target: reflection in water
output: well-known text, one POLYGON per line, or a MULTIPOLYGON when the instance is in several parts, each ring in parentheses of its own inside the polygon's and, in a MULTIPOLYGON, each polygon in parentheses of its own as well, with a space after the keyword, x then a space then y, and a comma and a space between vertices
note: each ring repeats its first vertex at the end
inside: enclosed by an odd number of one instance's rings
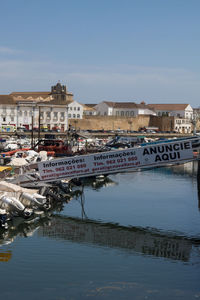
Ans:
POLYGON ((0 252, 0 261, 2 262, 6 262, 10 260, 12 255, 11 251, 6 251, 4 252, 0 252))
POLYGON ((92 187, 93 189, 98 190, 104 187, 107 187, 119 184, 109 178, 106 174, 105 176, 98 176, 100 177, 93 176, 84 178, 84 177, 77 180, 73 179, 72 182, 72 183, 75 182, 79 183, 80 186, 88 187, 92 187))
MULTIPOLYGON (((55 215, 50 216, 49 215, 34 219, 30 222, 26 223, 25 222, 19 223, 5 231, 0 233, 0 246, 12 243, 16 237, 20 236, 25 237, 30 237, 37 231, 39 236, 43 236, 58 239, 80 243, 92 244, 96 246, 100 246, 119 249, 131 253, 132 251, 147 255, 152 255, 158 257, 162 257, 170 259, 185 261, 189 261, 192 247, 200 245, 200 240, 177 235, 176 233, 171 234, 160 232, 155 229, 121 226, 117 224, 109 223, 102 223, 91 220, 82 220, 78 218, 74 218, 55 215)), ((4 259, 7 260, 11 258, 11 252, 7 252, 7 255, 4 250, 2 256, 0 252, 0 261, 4 259)))
POLYGON ((198 197, 198 207, 200 211, 200 160, 198 161, 197 174, 197 183, 198 197))
POLYGON ((197 185, 198 203, 198 207, 200 211, 200 160, 196 161, 189 162, 184 164, 170 166, 158 168, 153 168, 150 172, 155 171, 153 172, 163 173, 170 176, 172 175, 183 176, 190 178, 196 183, 196 179, 197 181, 197 185))
POLYGON ((106 224, 89 220, 83 220, 76 218, 57 216, 53 216, 51 219, 51 224, 47 226, 45 225, 39 229, 39 236, 47 236, 51 238, 60 239, 81 243, 85 243, 114 248, 119 248, 122 250, 135 251, 143 254, 185 261, 189 261, 191 249, 193 245, 200 245, 200 240, 196 240, 176 235, 164 234, 153 229, 149 229, 136 227, 128 227, 117 225, 118 224, 106 223, 106 224))
MULTIPOLYGON (((10 244, 19 236, 24 237, 28 237, 33 236, 33 234, 40 228, 38 227, 42 226, 50 221, 48 216, 44 216, 41 218, 36 217, 33 219, 25 222, 23 218, 16 218, 18 219, 12 221, 12 226, 9 227, 8 230, 1 229, 0 232, 0 247, 9 245, 10 244)), ((0 251, 0 261, 8 261, 12 256, 11 251, 0 251)))
MULTIPOLYGON (((40 236, 70 241, 78 243, 83 243, 102 247, 117 248, 123 251, 133 252, 176 260, 189 261, 191 256, 192 246, 200 246, 200 238, 191 238, 179 235, 176 233, 171 234, 162 232, 155 229, 148 228, 120 226, 118 224, 98 222, 87 218, 84 208, 84 187, 91 186, 96 189, 110 185, 117 184, 107 177, 94 183, 94 180, 89 180, 82 183, 81 192, 77 198, 80 203, 82 212, 82 219, 55 215, 55 212, 59 212, 63 210, 64 202, 57 203, 52 212, 38 216, 29 221, 25 221, 21 218, 12 221, 12 224, 7 231, 3 230, 0 231, 0 246, 6 245, 12 243, 17 236, 27 237, 31 236, 37 231, 40 236)), ((200 199, 200 169, 197 164, 186 165, 182 165, 175 168, 167 168, 157 169, 156 172, 173 172, 177 174, 193 176, 196 173, 198 186, 198 194, 200 199)), ((11 252, 3 250, 0 254, 0 261, 7 261, 12 257, 11 252)))
POLYGON ((200 160, 192 162, 191 162, 184 164, 176 166, 173 166, 170 168, 172 173, 174 174, 181 175, 185 175, 189 176, 193 178, 196 178, 197 182, 197 186, 198 200, 198 207, 200 211, 200 160))
POLYGON ((175 165, 163 167, 153 168, 150 172, 154 171, 163 173, 166 175, 171 175, 169 176, 173 175, 171 174, 179 176, 191 177, 192 178, 197 176, 198 165, 198 161, 194 161, 183 164, 175 165))

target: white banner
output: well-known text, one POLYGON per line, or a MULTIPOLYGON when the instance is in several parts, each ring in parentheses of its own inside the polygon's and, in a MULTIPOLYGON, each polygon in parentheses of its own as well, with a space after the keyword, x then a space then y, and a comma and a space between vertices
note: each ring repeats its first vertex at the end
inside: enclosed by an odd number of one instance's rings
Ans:
POLYGON ((200 138, 192 138, 190 139, 182 139, 171 142, 167 142, 154 143, 140 147, 129 148, 124 150, 119 150, 97 153, 88 155, 84 155, 51 160, 38 163, 38 167, 41 180, 46 181, 52 181, 64 178, 72 178, 92 176, 100 174, 107 174, 127 171, 133 169, 137 169, 161 166, 169 164, 173 164, 185 162, 193 159, 193 150, 199 148, 200 138))

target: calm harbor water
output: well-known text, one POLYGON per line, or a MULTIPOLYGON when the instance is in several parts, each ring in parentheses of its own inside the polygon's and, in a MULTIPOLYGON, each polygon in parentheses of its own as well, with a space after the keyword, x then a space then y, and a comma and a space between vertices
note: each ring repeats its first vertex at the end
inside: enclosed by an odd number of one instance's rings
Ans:
POLYGON ((1 298, 5 300, 16 299, 24 300, 47 299, 51 300, 78 299, 149 299, 184 299, 200 299, 199 277, 200 273, 200 229, 199 190, 196 173, 197 167, 195 162, 180 166, 156 169, 140 172, 118 174, 109 176, 103 181, 87 181, 74 198, 68 202, 59 204, 53 212, 45 216, 26 223, 16 220, 8 231, 1 232, 0 238, 1 298))

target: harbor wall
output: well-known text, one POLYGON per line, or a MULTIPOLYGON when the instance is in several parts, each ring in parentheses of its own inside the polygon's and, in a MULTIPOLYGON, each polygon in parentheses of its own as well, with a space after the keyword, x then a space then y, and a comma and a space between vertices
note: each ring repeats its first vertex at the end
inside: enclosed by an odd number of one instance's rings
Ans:
POLYGON ((117 129, 126 130, 133 130, 138 131, 142 127, 150 127, 148 126, 157 127, 162 131, 170 131, 174 130, 174 117, 162 117, 147 115, 140 115, 135 117, 131 117, 101 116, 86 116, 82 119, 69 119, 69 123, 77 129, 84 130, 119 130, 117 129))
POLYGON ((150 119, 150 115, 143 115, 145 116, 131 117, 126 117, 106 116, 107 117, 101 116, 86 116, 85 115, 83 119, 75 120, 71 119, 70 118, 69 123, 77 129, 86 130, 115 130, 119 129, 124 130, 138 130, 140 127, 149 126, 150 119))

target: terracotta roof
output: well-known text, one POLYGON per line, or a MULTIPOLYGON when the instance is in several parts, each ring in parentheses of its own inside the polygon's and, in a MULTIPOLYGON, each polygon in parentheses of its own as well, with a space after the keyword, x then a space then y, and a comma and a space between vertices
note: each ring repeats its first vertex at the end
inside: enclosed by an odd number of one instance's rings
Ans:
POLYGON ((27 96, 31 96, 34 95, 32 96, 38 95, 36 96, 40 95, 44 95, 42 96, 46 95, 50 95, 50 92, 40 92, 36 91, 38 92, 13 92, 9 95, 15 96, 14 95, 20 96, 19 95, 27 96))
POLYGON ((49 102, 45 101, 38 102, 38 104, 51 105, 65 105, 65 106, 71 103, 72 102, 74 101, 72 100, 60 100, 55 99, 48 101, 49 102))
POLYGON ((115 103, 116 102, 106 101, 102 101, 110 107, 114 107, 115 103))
POLYGON ((150 109, 159 110, 173 111, 174 110, 185 110, 189 104, 151 104, 147 105, 150 109))
MULTIPOLYGON (((114 108, 140 108, 138 107, 142 105, 138 104, 137 104, 133 102, 116 102, 114 106, 114 108)), ((141 106, 144 107, 144 105, 141 106)))
POLYGON ((86 106, 92 108, 93 108, 98 104, 83 104, 86 106))
POLYGON ((12 99, 14 98, 9 95, 0 95, 0 104, 6 104, 4 105, 8 104, 11 105, 15 105, 16 104, 14 100, 12 99))
POLYGON ((142 103, 138 104, 134 102, 112 102, 104 101, 104 103, 106 103, 109 107, 118 108, 125 108, 129 109, 133 108, 137 109, 138 108, 150 108, 144 103, 142 103))
MULTIPOLYGON (((85 110, 92 111, 96 111, 94 107, 89 106, 85 104, 81 104, 83 105, 83 109, 85 110)), ((95 105, 94 104, 94 106, 95 106, 95 105)))

